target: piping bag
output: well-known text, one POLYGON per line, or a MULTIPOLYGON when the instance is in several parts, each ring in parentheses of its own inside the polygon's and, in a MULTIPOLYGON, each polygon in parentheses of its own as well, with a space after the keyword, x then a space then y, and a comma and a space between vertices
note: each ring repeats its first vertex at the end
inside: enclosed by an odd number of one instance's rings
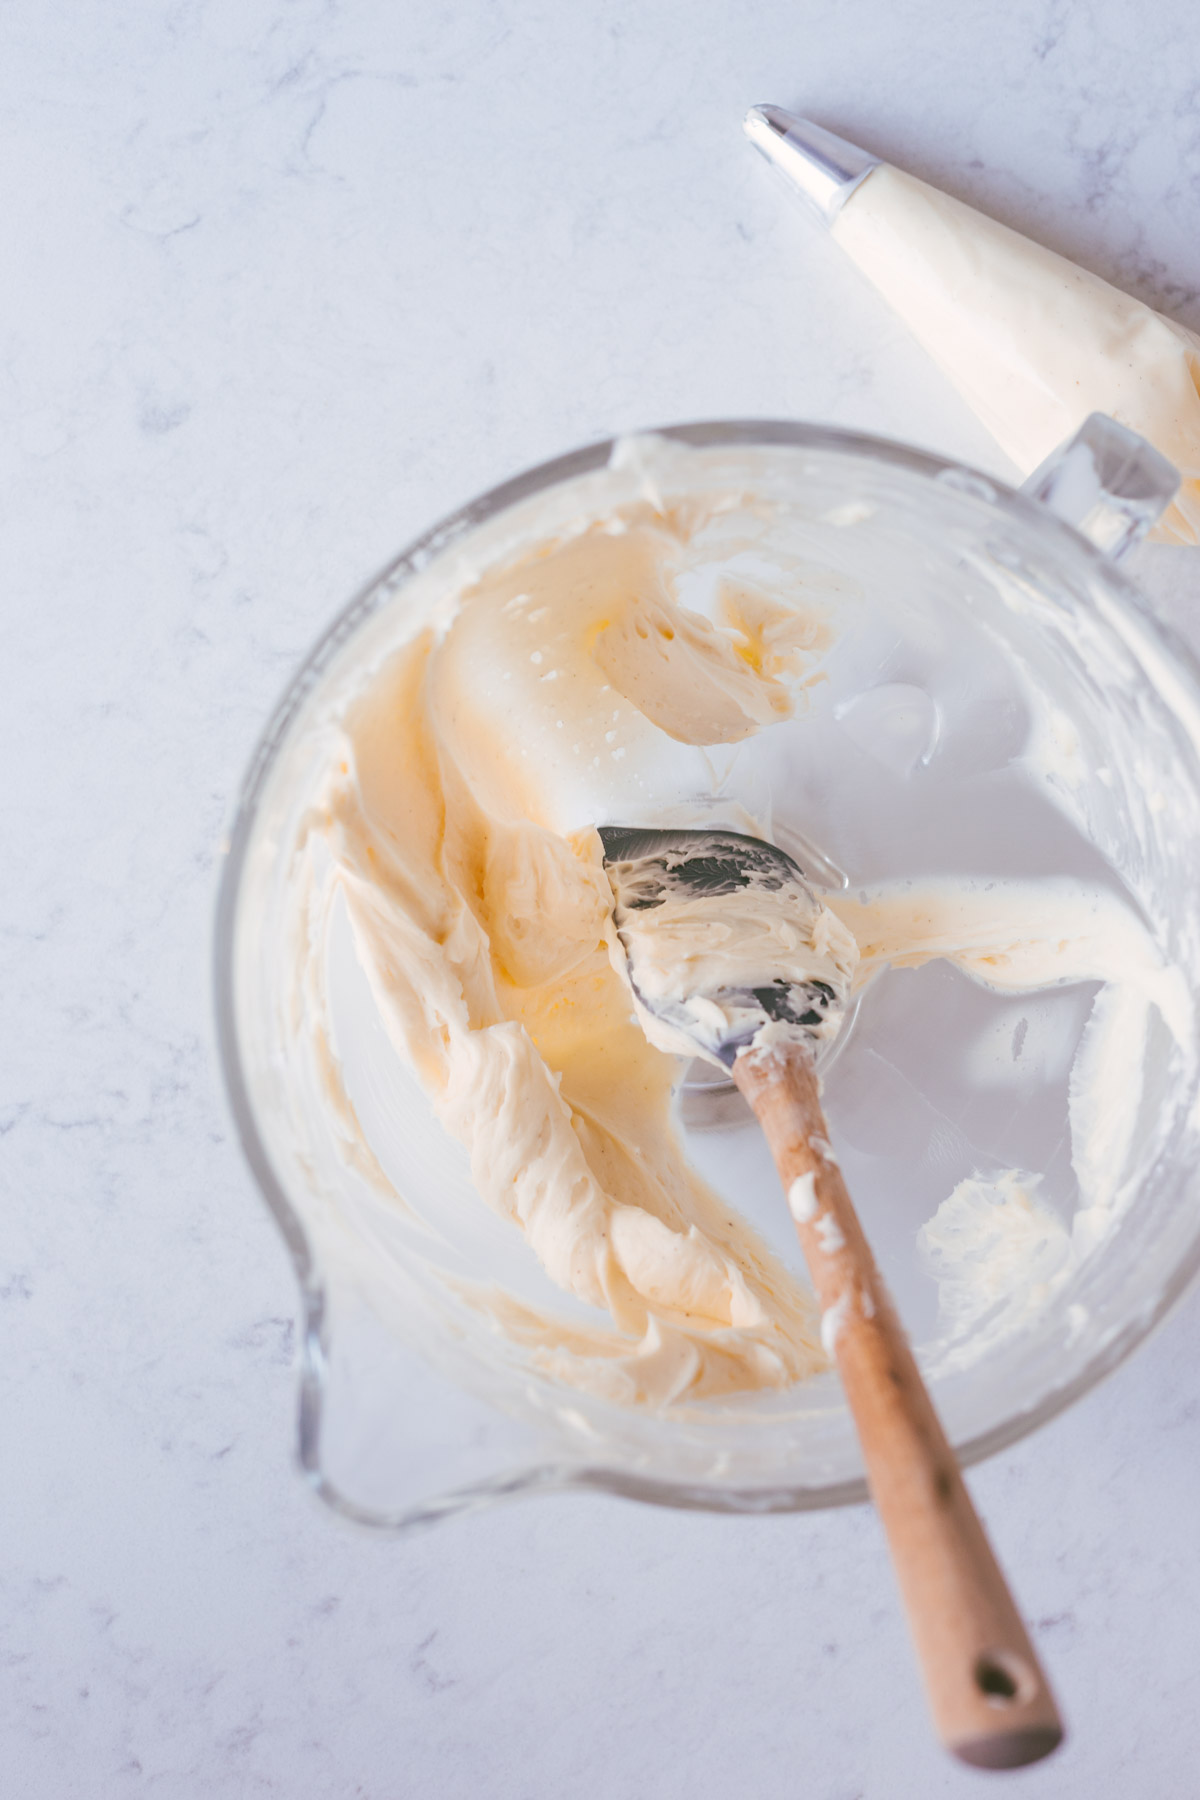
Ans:
POLYGON ((1031 473, 1094 412, 1105 413, 1148 440, 1180 471, 1182 483, 1175 499, 1150 535, 1162 543, 1200 544, 1200 337, 1066 259, 824 129, 774 106, 752 107, 745 120, 745 132, 829 229, 835 239, 901 317, 1025 477, 1031 473))

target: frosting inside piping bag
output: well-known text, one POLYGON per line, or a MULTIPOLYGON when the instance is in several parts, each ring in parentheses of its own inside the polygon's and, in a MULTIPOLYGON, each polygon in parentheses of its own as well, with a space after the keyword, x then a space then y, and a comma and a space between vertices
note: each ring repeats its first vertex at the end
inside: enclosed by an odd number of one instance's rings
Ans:
MULTIPOLYGON (((773 594, 743 576, 689 589, 696 548, 713 530, 736 542, 728 503, 673 510, 645 501, 536 548, 466 584, 449 618, 420 632, 379 664, 335 729, 325 782, 307 813, 296 860, 298 932, 296 1024, 353 1148, 358 1125, 343 1084, 327 971, 331 932, 344 919, 389 1038, 419 1080, 442 1127, 466 1148, 479 1199, 520 1233, 554 1284, 585 1307, 556 1312, 479 1283, 462 1292, 551 1375, 628 1405, 659 1406, 747 1390, 782 1389, 826 1366, 812 1294, 689 1163, 670 1114, 680 1061, 646 1041, 620 971, 597 824, 713 823, 769 835, 737 777, 736 746, 802 710, 832 637, 819 572, 803 571, 773 594)), ((847 970, 858 942, 860 985, 883 967, 943 959, 1004 992, 1093 978, 1119 997, 1137 984, 1141 1020, 1152 1003, 1184 1034, 1187 1010, 1146 931, 1119 898, 1066 880, 965 883, 948 878, 823 896, 837 916, 832 943, 847 970)), ((1106 1147, 1095 1138, 1109 1093, 1131 1066, 1117 1039, 1131 1021, 1100 1012, 1091 1027, 1089 1076, 1072 1108, 1081 1166, 1102 1182, 1106 1147)))
POLYGON ((1023 474, 1028 476, 1096 410, 1109 415, 1149 440, 1181 472, 1182 488, 1151 536, 1188 545, 1200 542, 1200 338, 1102 279, 899 169, 881 164, 851 194, 830 228, 835 239, 895 309, 1023 474))

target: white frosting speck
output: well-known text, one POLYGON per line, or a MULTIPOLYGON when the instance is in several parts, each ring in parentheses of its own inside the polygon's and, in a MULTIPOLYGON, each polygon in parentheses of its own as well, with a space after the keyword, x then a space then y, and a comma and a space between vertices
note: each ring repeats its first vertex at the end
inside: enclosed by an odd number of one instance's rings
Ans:
POLYGON ((802 1224, 811 1222, 816 1215, 818 1205, 815 1192, 815 1176, 810 1172, 795 1179, 791 1184, 787 1193, 789 1208, 795 1221, 802 1224))
POLYGON ((830 1214, 826 1214, 817 1223, 816 1230, 822 1251, 829 1256, 845 1246, 845 1238, 835 1218, 830 1214))
POLYGON ((846 1288, 833 1305, 822 1313, 820 1330, 821 1344, 827 1356, 833 1360, 838 1337, 850 1311, 852 1292, 851 1288, 846 1288))

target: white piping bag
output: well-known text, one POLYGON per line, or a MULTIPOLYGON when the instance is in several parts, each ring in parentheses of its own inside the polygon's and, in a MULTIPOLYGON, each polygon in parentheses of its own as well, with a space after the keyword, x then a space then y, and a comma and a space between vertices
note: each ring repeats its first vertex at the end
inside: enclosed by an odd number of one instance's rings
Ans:
POLYGON ((747 134, 830 229, 835 239, 898 313, 1025 477, 1094 412, 1105 413, 1148 440, 1181 472, 1181 489, 1151 535, 1159 541, 1190 545, 1200 543, 1200 337, 1066 259, 849 143, 772 105, 752 108, 744 123, 747 134))

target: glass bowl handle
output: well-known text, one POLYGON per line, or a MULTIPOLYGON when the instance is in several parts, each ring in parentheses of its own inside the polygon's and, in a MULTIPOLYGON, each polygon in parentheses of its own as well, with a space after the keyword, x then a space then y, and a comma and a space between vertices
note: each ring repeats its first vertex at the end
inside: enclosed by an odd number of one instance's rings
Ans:
POLYGON ((1113 561, 1119 560, 1142 540, 1173 500, 1181 481, 1177 469, 1145 439, 1105 414, 1092 413, 1072 438, 1055 450, 1023 484, 1022 490, 1081 533, 1113 561))

